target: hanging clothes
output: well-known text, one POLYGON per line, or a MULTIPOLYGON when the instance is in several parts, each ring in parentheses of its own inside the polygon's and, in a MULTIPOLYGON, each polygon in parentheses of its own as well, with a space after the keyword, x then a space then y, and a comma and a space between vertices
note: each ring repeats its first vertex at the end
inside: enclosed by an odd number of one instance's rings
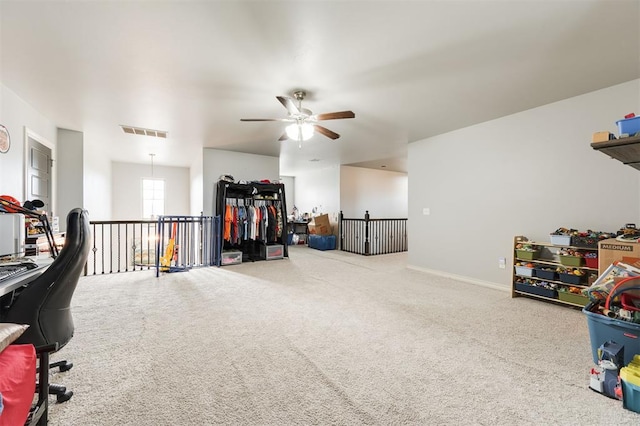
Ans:
POLYGON ((232 206, 227 204, 225 209, 224 226, 224 232, 223 237, 225 241, 231 241, 231 235, 232 211, 232 206))
POLYGON ((281 238, 283 234, 283 225, 282 227, 283 222, 283 218, 281 206, 281 203, 278 203, 277 206, 276 211, 277 223, 277 227, 276 234, 277 238, 281 238))
POLYGON ((271 205, 267 207, 267 215, 268 219, 267 226, 267 242, 277 242, 276 230, 277 232, 277 215, 275 207, 271 205))

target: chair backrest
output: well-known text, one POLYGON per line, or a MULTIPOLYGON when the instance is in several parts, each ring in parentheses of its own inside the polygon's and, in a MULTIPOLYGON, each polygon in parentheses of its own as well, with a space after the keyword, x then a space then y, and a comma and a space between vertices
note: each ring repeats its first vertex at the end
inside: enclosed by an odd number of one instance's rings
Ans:
POLYGON ((6 322, 29 324, 30 326, 15 343, 30 343, 36 346, 57 343, 60 349, 73 337, 74 326, 70 308, 71 300, 89 253, 91 239, 88 212, 80 208, 74 208, 67 216, 67 226, 64 245, 59 254, 47 269, 24 289, 9 308, 2 320, 6 322))

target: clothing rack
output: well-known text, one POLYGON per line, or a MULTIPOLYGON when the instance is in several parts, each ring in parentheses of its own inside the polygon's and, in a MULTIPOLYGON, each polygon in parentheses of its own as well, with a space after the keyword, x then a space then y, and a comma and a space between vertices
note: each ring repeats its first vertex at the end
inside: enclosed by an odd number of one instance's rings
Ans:
POLYGON ((223 222, 222 231, 219 237, 223 250, 233 249, 243 251, 243 261, 253 261, 263 259, 260 254, 265 245, 278 244, 282 245, 284 257, 288 257, 286 213, 286 201, 284 184, 255 182, 237 183, 220 180, 216 186, 216 215, 220 216, 223 222), (260 210, 257 214, 261 220, 258 226, 255 221, 248 224, 247 215, 256 214, 255 210, 260 210), (258 230, 248 227, 252 225, 262 227, 258 230), (230 223, 225 221, 225 217, 230 223))

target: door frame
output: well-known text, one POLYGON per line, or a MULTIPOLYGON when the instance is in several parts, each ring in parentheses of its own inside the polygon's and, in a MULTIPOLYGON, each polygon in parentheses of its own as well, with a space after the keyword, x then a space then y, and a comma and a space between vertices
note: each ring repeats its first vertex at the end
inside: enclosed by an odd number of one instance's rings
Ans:
POLYGON ((51 181, 51 211, 47 212, 50 216, 55 215, 57 204, 56 200, 57 174, 56 147, 53 143, 25 126, 24 127, 23 172, 23 199, 26 199, 28 191, 28 172, 29 164, 28 139, 30 138, 45 146, 51 150, 51 161, 52 161, 50 173, 51 181))

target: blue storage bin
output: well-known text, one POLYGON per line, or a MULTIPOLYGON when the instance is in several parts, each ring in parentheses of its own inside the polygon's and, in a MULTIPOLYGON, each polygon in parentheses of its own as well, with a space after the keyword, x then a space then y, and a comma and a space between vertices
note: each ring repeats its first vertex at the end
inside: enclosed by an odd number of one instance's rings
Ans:
POLYGON ((580 276, 570 273, 559 273, 559 279, 564 283, 576 285, 580 285, 583 280, 583 277, 587 277, 585 276, 580 276))
POLYGON ((536 268, 534 271, 534 275, 539 278, 541 278, 547 280, 557 280, 558 278, 557 273, 553 270, 547 270, 536 268))
POLYGON ((588 326, 591 344, 593 363, 598 364, 598 348, 604 343, 608 341, 612 341, 624 346, 624 365, 629 364, 633 359, 634 355, 640 354, 640 324, 625 321, 612 318, 583 309, 582 311, 587 317, 588 326))
POLYGON ((617 121, 616 123, 618 126, 619 134, 628 134, 631 136, 640 131, 640 116, 634 117, 617 121))
POLYGON ((541 286, 537 286, 520 283, 515 283, 516 290, 523 292, 545 297, 557 299, 558 297, 558 292, 555 290, 547 288, 541 286))
POLYGON ((310 234, 308 240, 308 246, 315 249, 322 250, 334 250, 336 247, 336 239, 335 235, 329 235, 325 236, 310 234))

